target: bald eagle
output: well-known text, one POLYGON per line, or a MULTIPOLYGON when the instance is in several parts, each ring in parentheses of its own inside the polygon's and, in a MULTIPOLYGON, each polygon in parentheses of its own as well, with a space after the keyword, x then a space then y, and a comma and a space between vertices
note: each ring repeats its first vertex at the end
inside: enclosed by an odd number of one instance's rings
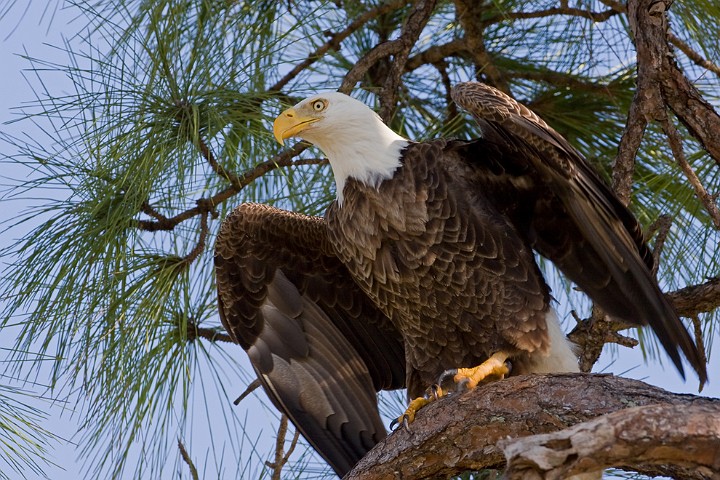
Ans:
MULTIPOLYGON (((229 334, 245 349, 268 395, 341 477, 387 433, 378 413, 376 391, 406 387, 409 398, 421 397, 447 369, 469 369, 495 358, 492 374, 578 371, 577 361, 551 308, 551 293, 534 258, 533 250, 549 259, 610 315, 633 325, 650 325, 681 374, 681 351, 705 383, 708 374, 693 341, 651 275, 653 260, 636 219, 570 144, 530 110, 494 88, 475 82, 456 85, 451 97, 478 121, 483 135, 473 140, 440 139, 414 143, 395 133, 365 104, 337 92, 314 95, 280 114, 273 125, 278 142, 297 136, 321 148, 331 164, 338 196, 321 219, 257 204, 242 204, 224 220, 216 243, 215 260, 220 316, 229 334)), ((456 370, 469 373, 463 379, 475 384, 485 375, 471 370, 456 370)))

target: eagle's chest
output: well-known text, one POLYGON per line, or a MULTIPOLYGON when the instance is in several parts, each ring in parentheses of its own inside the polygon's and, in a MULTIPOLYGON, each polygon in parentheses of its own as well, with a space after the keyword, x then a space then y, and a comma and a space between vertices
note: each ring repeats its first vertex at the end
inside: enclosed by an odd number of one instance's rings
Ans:
POLYGON ((457 201, 435 177, 438 173, 425 173, 424 178, 418 180, 416 171, 400 173, 390 181, 383 182, 378 189, 350 181, 345 187, 343 207, 334 204, 328 211, 327 222, 336 252, 358 284, 389 317, 400 323, 398 327, 403 330, 419 324, 422 316, 453 303, 453 299, 462 296, 461 283, 452 281, 457 271, 466 271, 459 244, 467 240, 468 222, 458 210, 457 201))

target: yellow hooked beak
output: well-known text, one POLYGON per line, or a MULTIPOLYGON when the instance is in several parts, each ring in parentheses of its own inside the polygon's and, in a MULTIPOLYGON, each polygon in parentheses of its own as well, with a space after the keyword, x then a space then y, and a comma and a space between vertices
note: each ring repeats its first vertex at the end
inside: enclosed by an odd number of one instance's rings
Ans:
POLYGON ((283 112, 274 120, 273 127, 274 138, 282 145, 284 145, 284 140, 296 135, 305 129, 311 124, 319 120, 319 118, 313 117, 303 117, 299 115, 294 108, 289 108, 283 112))

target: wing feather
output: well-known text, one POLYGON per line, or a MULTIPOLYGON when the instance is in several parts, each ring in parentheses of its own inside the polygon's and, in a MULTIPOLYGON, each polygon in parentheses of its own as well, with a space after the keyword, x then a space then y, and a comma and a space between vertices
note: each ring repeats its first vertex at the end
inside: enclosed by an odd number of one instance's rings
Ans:
POLYGON ((473 144, 466 144, 467 154, 478 168, 478 182, 497 193, 498 202, 536 250, 551 260, 609 314, 635 325, 650 325, 679 371, 683 373, 680 351, 687 357, 703 384, 707 379, 706 367, 693 341, 672 307, 660 290, 651 273, 653 262, 651 253, 645 242, 638 222, 587 162, 567 141, 532 112, 500 91, 481 83, 467 82, 456 86, 452 93, 454 101, 472 114, 481 126, 483 137, 473 144))
POLYGON ((376 390, 403 387, 405 380, 404 352, 399 334, 388 320, 354 283, 328 244, 322 219, 283 211, 265 205, 244 204, 233 211, 223 223, 216 243, 215 262, 221 320, 230 334, 247 352, 253 366, 273 403, 287 416, 341 477, 387 433, 378 413, 376 390))

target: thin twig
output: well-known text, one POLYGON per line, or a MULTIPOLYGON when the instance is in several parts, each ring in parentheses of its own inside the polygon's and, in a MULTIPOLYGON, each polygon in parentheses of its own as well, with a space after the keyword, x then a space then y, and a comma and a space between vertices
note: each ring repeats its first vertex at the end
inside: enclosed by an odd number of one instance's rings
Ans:
POLYGON ((445 44, 433 46, 409 58, 405 64, 405 71, 410 72, 424 65, 433 65, 441 61, 445 61, 447 57, 460 55, 462 53, 466 53, 467 49, 466 43, 464 38, 461 38, 452 40, 445 44))
POLYGON ((702 57, 699 53, 695 51, 685 42, 670 32, 668 32, 668 40, 688 57, 692 61, 697 65, 710 71, 720 76, 720 66, 717 65, 702 57))
POLYGON ((213 343, 218 342, 235 343, 230 335, 212 328, 201 327, 189 319, 186 326, 186 336, 188 342, 192 342, 197 338, 203 338, 213 343))
POLYGON ((261 381, 257 378, 249 384, 245 390, 238 398, 234 400, 233 404, 237 406, 238 404, 255 390, 261 386, 261 381))
POLYGON ((239 180, 236 174, 227 171, 223 166, 218 163, 214 154, 202 137, 197 140, 197 147, 212 169, 220 176, 226 179, 232 183, 237 183, 239 180))
POLYGON ((232 184, 227 188, 208 198, 198 199, 196 207, 188 209, 173 217, 165 218, 161 220, 138 220, 136 225, 140 230, 151 231, 172 230, 179 224, 195 216, 213 212, 215 207, 238 193, 246 186, 258 178, 273 170, 283 167, 307 165, 320 165, 328 163, 326 158, 297 159, 292 160, 308 147, 301 143, 283 152, 272 159, 258 164, 251 169, 238 176, 238 184, 232 184))
POLYGON ((556 87, 569 87, 575 91, 581 91, 599 94, 612 98, 612 93, 606 84, 589 81, 585 79, 581 79, 571 74, 555 71, 547 69, 529 71, 521 70, 511 72, 513 79, 524 79, 544 82, 556 87))
POLYGON ((447 105, 448 112, 445 121, 446 125, 459 115, 458 108, 457 106, 451 97, 452 85, 450 78, 447 71, 447 63, 444 59, 434 63, 433 65, 438 71, 441 77, 442 83, 445 90, 445 105, 447 105))
POLYGON ((484 39, 484 25, 476 19, 482 18, 489 7, 485 2, 478 2, 474 0, 455 0, 456 15, 465 34, 466 48, 474 64, 477 79, 481 79, 481 75, 485 76, 482 80, 506 93, 511 94, 509 84, 503 74, 502 70, 495 65, 492 57, 487 51, 484 39))
POLYGON ((284 444, 287 432, 288 424, 288 417, 283 414, 280 423, 276 440, 275 451, 275 457, 274 462, 266 462, 266 465, 273 470, 271 478, 273 480, 281 480, 282 467, 288 462, 290 455, 294 449, 297 442, 297 432, 291 444, 291 447, 286 455, 284 451, 284 444))
POLYGON ((702 326, 698 315, 694 315, 690 317, 693 324, 694 330, 695 341, 701 360, 703 364, 707 364, 708 361, 703 338, 702 326))
POLYGON ((209 213, 205 213, 200 216, 200 233, 199 238, 197 243, 193 249, 181 260, 187 265, 189 265, 204 251, 208 234, 208 219, 209 213))
POLYGON ((199 478, 198 472, 188 453, 180 439, 178 439, 178 446, 180 450, 181 455, 183 459, 188 466, 190 470, 191 476, 194 480, 198 480, 199 478))
POLYGON ((583 10, 578 8, 574 8, 560 5, 562 7, 555 7, 537 11, 504 12, 498 15, 488 18, 482 22, 485 26, 509 20, 529 19, 551 17, 561 15, 585 18, 597 23, 606 21, 616 15, 620 13, 613 8, 602 12, 594 12, 590 10, 583 10))
POLYGON ((291 442, 291 444, 288 450, 283 458, 283 463, 287 463, 289 461, 289 457, 291 456, 295 449, 297 445, 299 438, 300 434, 299 430, 295 429, 294 432, 293 438, 291 442))
POLYGON ((672 218, 668 215, 662 215, 648 228, 648 237, 657 231, 657 235, 655 240, 652 254, 653 258, 653 265, 652 274, 656 278, 659 267, 661 253, 666 239, 672 224, 672 218))
POLYGON ((299 63, 278 81, 267 90, 271 92, 279 91, 300 73, 305 69, 317 61, 323 58, 328 51, 339 48, 342 41, 373 19, 379 16, 401 7, 409 2, 406 0, 394 0, 380 5, 364 13, 351 22, 345 29, 337 33, 333 33, 328 41, 309 54, 306 59, 299 63))
POLYGON ((167 221, 167 217, 161 214, 150 205, 148 201, 144 201, 141 206, 141 211, 147 215, 161 222, 167 221))
POLYGON ((701 181, 686 159, 679 134, 673 123, 669 119, 665 118, 660 121, 663 129, 668 138, 669 143, 675 159, 693 188, 697 196, 702 203, 712 219, 716 229, 720 230, 720 211, 718 208, 715 197, 707 192, 701 181))

